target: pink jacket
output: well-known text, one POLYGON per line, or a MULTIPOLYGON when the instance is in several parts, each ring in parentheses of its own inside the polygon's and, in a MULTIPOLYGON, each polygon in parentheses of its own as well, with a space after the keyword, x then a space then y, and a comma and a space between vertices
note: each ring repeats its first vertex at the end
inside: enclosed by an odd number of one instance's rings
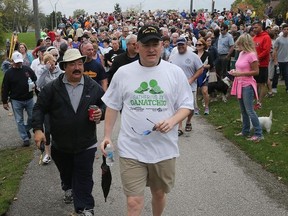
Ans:
POLYGON ((257 85, 256 81, 253 76, 242 76, 238 77, 235 77, 234 81, 233 82, 231 91, 231 95, 236 95, 238 100, 242 98, 242 87, 246 87, 250 85, 252 85, 253 89, 254 89, 255 97, 258 101, 257 85))

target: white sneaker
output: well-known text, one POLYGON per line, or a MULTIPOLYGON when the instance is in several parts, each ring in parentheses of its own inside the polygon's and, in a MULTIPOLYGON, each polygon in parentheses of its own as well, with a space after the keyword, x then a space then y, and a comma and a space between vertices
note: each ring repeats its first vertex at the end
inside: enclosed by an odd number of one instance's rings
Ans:
POLYGON ((82 212, 78 213, 78 216, 94 216, 94 210, 92 209, 88 210, 84 209, 82 212))
POLYGON ((277 93, 277 88, 272 88, 272 93, 277 93))
POLYGON ((42 161, 44 164, 48 164, 51 160, 51 157, 47 154, 46 153, 42 161))

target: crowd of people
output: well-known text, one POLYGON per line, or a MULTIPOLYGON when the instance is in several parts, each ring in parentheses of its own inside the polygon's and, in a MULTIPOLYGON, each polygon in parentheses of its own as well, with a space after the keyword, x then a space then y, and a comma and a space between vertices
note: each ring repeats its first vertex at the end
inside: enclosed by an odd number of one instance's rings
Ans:
POLYGON ((42 36, 37 42, 34 50, 30 53, 23 42, 17 43, 11 59, 5 60, 2 64, 2 69, 5 74, 2 85, 2 100, 4 109, 9 110, 10 101, 20 136, 23 141, 23 146, 29 146, 31 137, 30 129, 33 128, 35 142, 39 148, 42 141, 45 143, 45 155, 42 163, 47 164, 53 159, 60 173, 62 188, 65 192, 64 203, 74 203, 75 211, 81 215, 94 215, 94 199, 92 195, 93 179, 93 164, 97 145, 96 124, 105 117, 105 136, 100 148, 105 156, 105 146, 112 143, 111 136, 118 112, 121 112, 121 126, 117 146, 120 158, 121 177, 125 194, 127 198, 127 215, 140 215, 143 208, 145 185, 151 187, 153 215, 161 215, 165 206, 166 194, 173 188, 175 176, 175 158, 179 156, 177 143, 178 137, 192 130, 192 116, 201 114, 201 106, 197 103, 199 95, 203 96, 204 115, 209 115, 209 82, 218 82, 228 76, 233 82, 231 94, 238 97, 243 121, 242 131, 234 135, 247 137, 248 140, 256 142, 265 139, 255 110, 262 108, 265 97, 273 97, 277 92, 278 78, 284 79, 288 94, 288 13, 285 20, 281 15, 274 18, 271 7, 268 6, 263 19, 259 19, 251 10, 233 12, 225 9, 221 12, 216 10, 212 14, 206 11, 192 12, 165 11, 161 10, 127 14, 107 13, 96 13, 92 15, 81 15, 75 18, 63 16, 61 25, 55 30, 43 29, 42 36), (98 106, 90 120, 88 115, 89 105, 98 106), (24 121, 24 109, 28 113, 28 121, 24 121), (254 134, 250 137, 250 123, 254 128, 254 134), (37 96, 37 103, 33 98, 34 91, 37 96), (181 124, 186 118, 185 127, 181 124), (215 76, 215 80, 209 77, 215 76))

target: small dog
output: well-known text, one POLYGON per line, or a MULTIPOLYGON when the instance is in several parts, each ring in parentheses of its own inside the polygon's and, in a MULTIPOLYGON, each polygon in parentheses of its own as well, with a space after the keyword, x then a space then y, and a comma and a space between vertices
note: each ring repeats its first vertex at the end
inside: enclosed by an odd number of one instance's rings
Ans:
MULTIPOLYGON (((270 133, 272 124, 272 120, 273 116, 272 111, 271 109, 270 114, 268 117, 258 117, 259 121, 260 124, 263 129, 266 128, 264 129, 268 132, 266 133, 270 133)), ((250 128, 252 127, 253 129, 253 126, 250 121, 250 128)))
POLYGON ((222 101, 226 103, 227 102, 228 90, 231 86, 231 80, 226 75, 226 77, 219 81, 210 83, 208 85, 208 94, 210 95, 214 93, 220 92, 222 95, 222 101))
MULTIPOLYGON (((272 125, 272 122, 273 114, 271 109, 270 114, 268 117, 258 117, 260 125, 261 125, 262 129, 264 129, 268 132, 266 133, 270 133, 272 125)), ((250 131, 253 127, 251 120, 250 121, 250 131)), ((242 114, 241 117, 241 122, 243 122, 242 119, 242 114)))

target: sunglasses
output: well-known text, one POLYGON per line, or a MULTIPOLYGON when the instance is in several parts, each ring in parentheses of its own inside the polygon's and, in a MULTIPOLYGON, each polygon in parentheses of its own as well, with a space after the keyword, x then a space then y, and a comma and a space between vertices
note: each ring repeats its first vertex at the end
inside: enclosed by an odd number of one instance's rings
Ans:
POLYGON ((196 44, 196 46, 202 46, 204 44, 196 44))
POLYGON ((155 125, 154 126, 151 131, 150 129, 144 131, 140 133, 138 132, 132 127, 131 128, 133 132, 139 135, 146 136, 150 134, 151 133, 156 130, 155 124, 156 126, 156 124, 149 119, 147 117, 146 120, 155 125))

